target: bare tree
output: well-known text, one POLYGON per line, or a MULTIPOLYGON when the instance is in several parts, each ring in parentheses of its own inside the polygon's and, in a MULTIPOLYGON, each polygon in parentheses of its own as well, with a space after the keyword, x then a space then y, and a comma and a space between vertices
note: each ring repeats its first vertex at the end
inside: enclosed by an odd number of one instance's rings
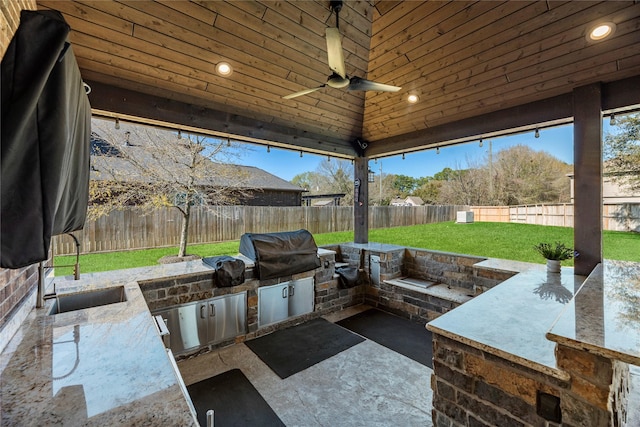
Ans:
POLYGON ((312 195, 329 194, 337 194, 344 193, 345 197, 342 199, 341 204, 346 205, 353 205, 353 167, 349 161, 337 159, 327 159, 320 162, 315 172, 307 172, 295 176, 291 182, 302 187, 307 189, 312 195))
POLYGON ((152 209, 162 206, 173 207, 179 211, 182 219, 178 257, 184 257, 186 252, 190 219, 193 206, 204 206, 208 207, 233 204, 257 191, 249 187, 247 174, 242 173, 229 160, 238 155, 238 147, 232 147, 228 141, 196 135, 177 133, 144 126, 137 126, 121 123, 118 130, 114 129, 113 123, 93 119, 94 147, 92 158, 92 179, 90 189, 90 217, 94 218, 125 206, 136 206, 146 209, 152 209))
POLYGON ((320 193, 344 193, 345 195, 342 203, 345 205, 353 205, 354 174, 353 167, 350 162, 346 160, 334 159, 329 160, 327 159, 322 161, 316 169, 316 173, 318 177, 318 188, 320 193))
POLYGON ((608 133, 605 137, 604 144, 605 171, 615 181, 631 190, 635 190, 640 189, 640 114, 636 113, 618 117, 615 132, 608 133))
POLYGON ((518 145, 498 152, 493 163, 494 178, 493 185, 495 193, 493 198, 494 204, 509 205, 539 203, 556 203, 570 201, 570 180, 566 175, 572 171, 571 167, 543 151, 536 151, 524 145, 518 145))
POLYGON ((570 182, 567 175, 572 170, 571 166, 542 151, 535 151, 521 144, 498 152, 492 158, 490 162, 487 158, 475 160, 467 159, 468 168, 463 169, 458 165, 456 170, 447 170, 446 173, 438 174, 441 182, 437 197, 439 203, 474 205, 514 205, 547 202, 552 203, 567 202, 570 198, 570 182))

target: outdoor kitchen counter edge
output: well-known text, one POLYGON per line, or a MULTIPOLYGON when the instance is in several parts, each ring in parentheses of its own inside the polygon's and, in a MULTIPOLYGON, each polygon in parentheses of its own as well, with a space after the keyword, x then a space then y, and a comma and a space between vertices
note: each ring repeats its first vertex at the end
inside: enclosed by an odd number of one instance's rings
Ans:
POLYGON ((547 334, 548 339, 563 345, 580 350, 586 350, 612 360, 617 360, 634 365, 640 366, 640 311, 637 306, 640 299, 640 263, 606 260, 594 269, 574 297, 554 322, 547 334))
MULTIPOLYGON (((176 373, 161 340, 154 321, 147 307, 137 282, 123 284, 128 301, 52 315, 48 315, 54 300, 48 300, 44 308, 33 309, 0 357, 1 425, 123 425, 132 426, 155 425, 198 425, 176 373)), ((106 283, 75 284, 69 289, 74 292, 115 286, 106 283)), ((57 290, 63 294, 69 290, 57 290)))
POLYGON ((435 333, 562 380, 568 380, 568 374, 556 368, 554 349, 555 343, 547 339, 545 335, 574 293, 582 284, 586 277, 574 275, 573 268, 563 267, 561 277, 549 278, 544 268, 534 268, 522 271, 457 308, 427 323, 427 329, 435 333))

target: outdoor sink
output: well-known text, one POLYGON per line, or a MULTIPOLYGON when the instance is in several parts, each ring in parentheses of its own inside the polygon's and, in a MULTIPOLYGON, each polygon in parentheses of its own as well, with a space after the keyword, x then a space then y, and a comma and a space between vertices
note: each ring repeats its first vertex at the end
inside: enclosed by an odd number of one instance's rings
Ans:
POLYGON ((58 295, 49 313, 50 315, 112 304, 126 301, 124 286, 117 286, 117 287, 66 294, 58 295))

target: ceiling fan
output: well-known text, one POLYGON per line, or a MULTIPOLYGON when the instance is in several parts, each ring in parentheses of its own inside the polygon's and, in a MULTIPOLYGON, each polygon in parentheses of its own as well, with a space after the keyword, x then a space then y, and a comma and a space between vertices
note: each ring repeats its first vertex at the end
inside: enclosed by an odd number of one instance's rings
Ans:
POLYGON ((284 96, 283 99, 290 99, 311 93, 328 86, 334 88, 342 88, 347 87, 347 90, 352 91, 357 90, 364 91, 395 92, 399 91, 401 87, 384 84, 356 77, 350 77, 346 75, 344 58, 339 31, 339 13, 342 7, 343 0, 330 0, 330 9, 336 14, 336 27, 331 27, 326 29, 326 35, 328 62, 329 67, 333 72, 328 78, 326 83, 314 88, 307 89, 284 96))

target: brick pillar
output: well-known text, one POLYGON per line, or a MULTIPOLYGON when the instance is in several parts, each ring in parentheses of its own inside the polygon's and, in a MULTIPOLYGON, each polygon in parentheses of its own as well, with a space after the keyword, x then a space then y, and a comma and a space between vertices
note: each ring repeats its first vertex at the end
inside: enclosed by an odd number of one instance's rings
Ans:
POLYGON ((609 359, 598 355, 574 349, 558 344, 556 350, 557 367, 571 374, 570 388, 563 391, 561 398, 561 406, 564 426, 614 427, 626 424, 626 404, 629 387, 628 381, 629 371, 627 364, 609 359))
POLYGON ((544 426, 554 427, 566 424, 553 421, 554 410, 540 410, 543 395, 554 404, 563 390, 568 386, 565 381, 534 370, 434 333, 433 338, 433 362, 434 374, 432 378, 433 400, 432 419, 435 427, 453 427, 466 426, 470 427, 487 426, 505 427, 544 426))

